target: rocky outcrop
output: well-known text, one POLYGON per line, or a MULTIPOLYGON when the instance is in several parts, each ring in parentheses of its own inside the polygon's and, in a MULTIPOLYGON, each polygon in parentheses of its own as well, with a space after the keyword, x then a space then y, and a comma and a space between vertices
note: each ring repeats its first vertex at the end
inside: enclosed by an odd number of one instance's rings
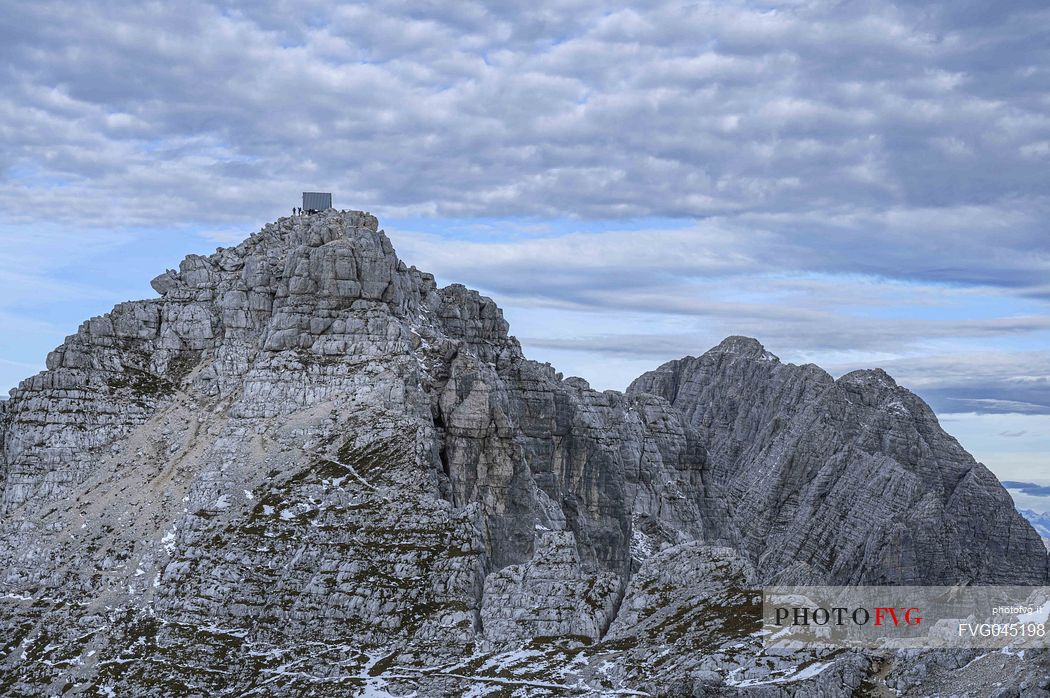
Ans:
POLYGON ((861 582, 1043 582, 1047 555, 993 477, 940 430, 927 406, 879 372, 851 374, 836 381, 818 368, 783 365, 752 340, 732 339, 701 357, 673 362, 639 379, 626 394, 603 391, 524 358, 497 305, 460 285, 438 288, 432 276, 400 262, 375 218, 366 213, 330 211, 271 223, 236 247, 189 258, 152 281, 159 298, 128 303, 85 323, 48 357, 48 370, 23 382, 0 407, 0 694, 105 693, 144 695, 375 693, 438 695, 505 690, 547 694, 644 690, 804 695, 815 686, 828 695, 862 681, 872 667, 866 657, 764 657, 750 620, 755 598, 747 587, 769 580, 861 582))
POLYGON ((753 339, 732 337, 702 356, 670 362, 632 382, 627 394, 651 393, 666 399, 680 411, 706 444, 715 481, 731 500, 732 520, 763 581, 862 584, 1042 583, 1048 578, 1047 563, 1037 535, 1012 506, 1011 499, 993 475, 941 429, 929 406, 880 370, 856 371, 836 380, 816 366, 784 364, 753 339))
POLYGON ((486 578, 480 615, 485 638, 495 642, 525 642, 540 638, 574 638, 592 642, 600 639, 611 622, 619 599, 620 581, 614 574, 601 570, 588 574, 581 564, 572 533, 541 531, 531 560, 519 565, 511 565, 491 574, 486 578))

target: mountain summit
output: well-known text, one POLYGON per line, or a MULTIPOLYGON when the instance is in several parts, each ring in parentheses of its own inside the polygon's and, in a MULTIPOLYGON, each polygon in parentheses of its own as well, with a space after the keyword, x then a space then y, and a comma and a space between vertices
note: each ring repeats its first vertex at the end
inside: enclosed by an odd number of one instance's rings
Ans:
MULTIPOLYGON (((703 695, 767 695, 777 685, 792 695, 845 695, 883 670, 880 661, 854 653, 830 657, 814 671, 812 655, 764 655, 747 615, 756 585, 773 582, 847 584, 1045 584, 1049 576, 1044 546, 992 474, 942 431, 928 406, 879 370, 855 372, 836 380, 816 366, 784 364, 753 339, 732 336, 704 355, 676 360, 638 378, 626 392, 599 391, 526 358, 494 301, 455 283, 439 289, 433 276, 402 263, 373 215, 333 210, 277 220, 235 247, 187 259, 151 282, 159 298, 125 303, 85 323, 46 359, 48 370, 24 381, 0 407, 0 638, 4 647, 0 694, 266 695, 463 695, 503 691, 534 695, 687 692, 703 695)), ((896 686, 919 682, 902 657, 896 686)), ((928 661, 929 670, 950 683, 953 665, 928 661)))

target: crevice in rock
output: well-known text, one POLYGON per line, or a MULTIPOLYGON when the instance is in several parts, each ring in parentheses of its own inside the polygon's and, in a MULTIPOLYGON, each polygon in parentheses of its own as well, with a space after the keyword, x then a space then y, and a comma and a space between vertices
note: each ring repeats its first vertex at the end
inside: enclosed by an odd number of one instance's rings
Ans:
POLYGON ((619 576, 621 582, 614 597, 613 605, 610 613, 600 630, 595 642, 601 642, 604 640, 619 614, 624 600, 626 597, 626 590, 630 581, 631 575, 629 571, 627 576, 619 576))

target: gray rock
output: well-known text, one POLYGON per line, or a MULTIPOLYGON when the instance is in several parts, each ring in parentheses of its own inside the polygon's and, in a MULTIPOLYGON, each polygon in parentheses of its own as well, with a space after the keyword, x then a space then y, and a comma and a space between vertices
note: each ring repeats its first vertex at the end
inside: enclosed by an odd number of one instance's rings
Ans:
POLYGON ((789 583, 888 584, 1043 583, 1048 579, 1047 559, 1038 536, 1014 509, 1009 496, 990 472, 941 429, 930 407, 880 370, 856 371, 836 380, 816 366, 783 364, 753 339, 732 337, 702 356, 672 361, 634 381, 627 394, 650 393, 665 398, 683 413, 707 446, 714 479, 730 498, 733 522, 742 535, 744 549, 758 565, 761 579, 789 583))
POLYGON ((589 643, 601 638, 610 624, 619 600, 620 578, 601 569, 588 573, 581 563, 573 535, 569 532, 539 531, 537 535, 538 542, 531 559, 519 565, 511 565, 486 576, 480 614, 484 637, 497 643, 530 641, 538 637, 566 637, 582 639, 589 643))
MULTIPOLYGON (((89 321, 47 357, 47 371, 23 381, 0 410, 0 694, 106 693, 139 695, 271 693, 462 695, 467 689, 603 695, 618 690, 725 695, 848 695, 869 674, 869 658, 808 653, 766 655, 754 631, 755 585, 767 581, 1044 583, 1047 553, 994 478, 940 429, 928 407, 881 372, 860 372, 835 380, 816 367, 783 365, 753 340, 732 338, 702 357, 681 359, 639 378, 627 393, 602 391, 525 358, 494 301, 459 285, 438 288, 432 276, 400 262, 374 216, 360 212, 331 211, 272 223, 237 246, 187 260, 152 281, 159 298, 122 304, 89 321)), ((887 679, 904 688, 918 686, 914 668, 926 659, 901 656, 887 679)), ((937 676, 963 671, 942 661, 937 676)))

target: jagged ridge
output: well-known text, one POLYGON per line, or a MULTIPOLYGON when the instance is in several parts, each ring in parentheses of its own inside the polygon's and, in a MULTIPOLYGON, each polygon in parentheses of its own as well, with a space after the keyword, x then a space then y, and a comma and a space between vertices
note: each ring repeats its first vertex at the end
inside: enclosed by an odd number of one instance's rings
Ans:
MULTIPOLYGON (((699 358, 687 357, 639 378, 625 394, 597 390, 525 358, 495 303, 459 285, 438 289, 432 276, 400 262, 375 218, 363 212, 333 212, 278 220, 236 247, 193 257, 153 281, 158 299, 126 303, 86 323, 48 358, 48 370, 23 382, 0 412, 4 621, 8 691, 60 690, 65 683, 133 692, 237 692, 264 682, 278 693, 338 684, 350 694, 368 684, 458 694, 466 676, 482 687, 508 680, 542 693, 576 681, 593 689, 681 687, 693 681, 791 671, 784 657, 763 664, 724 650, 745 631, 727 619, 705 627, 687 614, 717 598, 727 613, 750 602, 743 590, 761 581, 914 583, 1046 581, 1046 554, 994 478, 941 431, 927 406, 879 372, 851 374, 836 381, 816 367, 783 365, 754 340, 733 337, 699 358), (189 641, 202 650, 195 665, 172 665, 167 647, 189 641), (668 594, 679 610, 651 618, 638 609, 668 594), (28 666, 16 657, 33 652, 70 661, 28 666), (537 677, 520 667, 522 645, 546 672, 537 677), (704 592, 671 593, 694 579, 705 579, 704 592), (654 666, 654 653, 669 642, 677 649, 654 666), (711 640, 704 627, 730 628, 711 640)), ((807 682, 854 685, 867 670, 867 660, 854 658, 807 682)))

